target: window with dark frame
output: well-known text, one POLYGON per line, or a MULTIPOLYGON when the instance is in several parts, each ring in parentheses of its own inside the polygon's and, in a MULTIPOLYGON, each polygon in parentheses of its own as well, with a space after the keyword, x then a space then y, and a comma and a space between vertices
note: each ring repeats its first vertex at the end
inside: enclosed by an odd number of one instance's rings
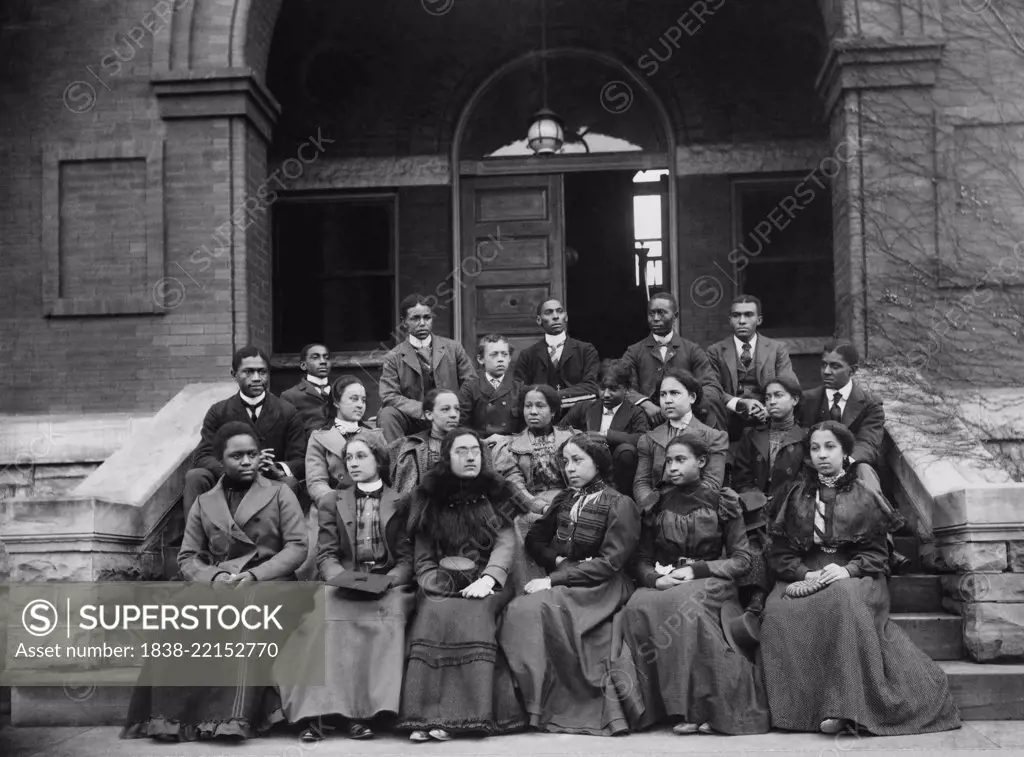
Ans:
POLYGON ((395 321, 396 297, 396 199, 393 195, 280 200, 273 209, 274 273, 273 300, 274 324, 274 353, 279 354, 298 353, 305 343, 322 340, 332 352, 370 351, 388 345, 395 321))
POLYGON ((800 176, 734 181, 733 188, 734 242, 732 255, 738 293, 755 295, 761 300, 764 311, 764 330, 767 335, 786 337, 831 336, 835 326, 835 298, 833 253, 832 204, 827 184, 823 188, 800 176))

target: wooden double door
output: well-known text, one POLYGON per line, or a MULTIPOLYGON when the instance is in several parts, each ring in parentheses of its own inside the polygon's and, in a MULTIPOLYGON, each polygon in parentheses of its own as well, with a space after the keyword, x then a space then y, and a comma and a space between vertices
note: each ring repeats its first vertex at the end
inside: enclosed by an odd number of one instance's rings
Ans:
POLYGON ((565 300, 564 220, 563 179, 561 173, 529 176, 465 177, 461 185, 462 331, 464 346, 474 356, 478 338, 490 332, 507 335, 516 354, 542 337, 542 332, 536 322, 537 306, 549 299, 565 300))

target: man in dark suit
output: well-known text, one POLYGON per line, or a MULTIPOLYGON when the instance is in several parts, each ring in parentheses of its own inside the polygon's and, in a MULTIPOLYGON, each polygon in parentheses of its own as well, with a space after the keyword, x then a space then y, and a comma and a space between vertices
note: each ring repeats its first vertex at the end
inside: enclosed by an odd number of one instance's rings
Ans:
POLYGON ((300 367, 306 375, 298 383, 281 394, 281 398, 294 406, 297 411, 306 431, 307 441, 313 430, 319 429, 325 424, 331 402, 329 377, 330 367, 330 352, 324 344, 312 343, 304 346, 301 354, 300 367))
POLYGON ((560 300, 552 299, 540 303, 537 312, 537 323, 545 333, 544 338, 522 351, 515 366, 515 377, 527 385, 548 384, 557 390, 564 410, 580 398, 589 395, 596 397, 598 391, 597 380, 599 357, 597 350, 592 344, 569 337, 567 333, 567 313, 560 300))
POLYGON ((211 406, 204 419, 200 442, 193 455, 193 468, 186 472, 183 502, 186 517, 197 497, 212 488, 223 473, 223 463, 213 455, 213 444, 217 431, 226 423, 233 421, 245 422, 254 428, 260 450, 259 471, 265 478, 281 482, 297 494, 299 482, 304 476, 306 434, 298 413, 291 404, 269 393, 269 359, 263 351, 248 345, 234 353, 231 373, 240 388, 238 393, 211 406))
POLYGON ((703 398, 696 414, 705 424, 714 429, 725 430, 727 426, 721 386, 709 359, 700 345, 676 335, 674 328, 678 313, 678 306, 674 297, 668 292, 653 295, 648 302, 648 321, 650 333, 646 338, 630 346, 622 358, 631 371, 633 389, 627 397, 645 411, 652 429, 663 421, 656 399, 661 378, 668 367, 691 372, 702 385, 703 398))
POLYGON ((734 335, 713 344, 706 352, 722 386, 727 416, 730 442, 738 441, 745 426, 768 423, 768 417, 764 402, 765 387, 776 377, 786 375, 796 378, 786 344, 758 334, 757 329, 762 322, 761 304, 758 298, 751 295, 740 295, 731 303, 730 320, 734 335))
POLYGON ((881 401, 853 379, 858 369, 859 353, 850 342, 840 341, 827 344, 822 355, 821 372, 823 386, 804 391, 798 412, 800 425, 809 428, 819 422, 832 419, 841 422, 855 435, 856 443, 851 457, 857 462, 863 462, 877 469, 881 462, 881 452, 885 420, 885 415, 881 401))
POLYGON ((637 446, 640 436, 649 430, 647 416, 642 410, 625 397, 629 389, 630 373, 628 367, 620 360, 606 360, 601 362, 598 375, 600 399, 575 404, 565 416, 562 425, 581 431, 593 432, 604 436, 612 452, 615 488, 621 493, 632 496, 632 489, 638 463, 637 446))
POLYGON ((467 353, 459 342, 432 334, 434 313, 428 299, 417 293, 403 299, 399 306, 403 327, 409 336, 385 355, 379 384, 380 410, 377 417, 377 425, 389 443, 408 435, 430 429, 430 424, 423 413, 423 399, 430 389, 436 388, 458 393, 463 383, 476 377, 476 372, 467 353))

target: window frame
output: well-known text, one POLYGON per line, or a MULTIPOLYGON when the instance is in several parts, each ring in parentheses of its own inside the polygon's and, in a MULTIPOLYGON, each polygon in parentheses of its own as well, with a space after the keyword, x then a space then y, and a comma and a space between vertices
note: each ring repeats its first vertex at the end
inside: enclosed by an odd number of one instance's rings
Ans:
MULTIPOLYGON (((391 250, 388 271, 359 270, 341 276, 335 275, 310 277, 310 283, 342 279, 380 278, 391 277, 394 307, 388 334, 394 334, 398 321, 400 264, 399 213, 398 190, 368 191, 324 191, 281 194, 274 206, 325 204, 377 204, 386 205, 390 214, 390 242, 391 250)), ((327 345, 331 352, 331 364, 333 368, 357 368, 378 367, 382 364, 384 354, 391 347, 383 343, 370 350, 336 350, 327 345)), ((272 352, 272 368, 298 368, 302 356, 297 352, 278 352, 272 352)), ((272 270, 275 278, 281 261, 279 254, 278 239, 279 228, 276 219, 272 217, 270 227, 272 270)), ((276 310, 273 319, 272 339, 276 341, 279 331, 276 310)), ((274 297, 272 286, 272 302, 274 297)))
MULTIPOLYGON (((742 196, 744 190, 754 188, 777 187, 785 193, 791 193, 795 186, 807 179, 807 172, 780 172, 767 175, 734 176, 730 182, 731 216, 731 242, 730 251, 736 250, 743 239, 742 196)), ((778 328, 768 327, 774 333, 765 335, 788 343, 790 354, 814 354, 820 352, 821 347, 833 336, 834 327, 827 333, 795 336, 786 334, 786 325, 778 328)), ((735 260, 731 265, 733 297, 740 296, 744 272, 738 269, 735 260)), ((832 275, 833 302, 836 302, 835 273, 835 240, 834 228, 827 258, 832 264, 832 275)), ((831 202, 833 186, 827 177, 821 177, 822 183, 827 187, 830 199, 829 210, 830 217, 834 224, 834 216, 831 202)), ((794 258, 788 257, 771 261, 761 262, 761 264, 795 262, 794 258)), ((834 322, 838 325, 838 314, 834 310, 833 315, 834 322)), ((827 256, 823 255, 819 261, 824 262, 827 256)))

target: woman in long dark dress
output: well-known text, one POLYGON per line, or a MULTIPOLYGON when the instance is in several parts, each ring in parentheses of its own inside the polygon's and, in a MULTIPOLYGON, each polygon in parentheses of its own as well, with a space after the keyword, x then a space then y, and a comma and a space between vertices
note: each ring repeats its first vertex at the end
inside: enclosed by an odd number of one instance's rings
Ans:
POLYGON ((810 455, 813 468, 786 492, 771 528, 773 542, 771 562, 778 581, 767 602, 761 634, 764 671, 773 726, 789 730, 834 733, 855 727, 877 735, 902 735, 955 729, 961 725, 959 712, 951 697, 945 673, 889 619, 887 534, 900 525, 901 519, 877 490, 867 487, 847 465, 856 440, 841 423, 826 421, 811 428, 810 455), (808 589, 825 586, 808 596, 786 597, 791 582, 814 582, 808 589))
POLYGON ((662 491, 658 503, 644 515, 641 539, 633 567, 639 587, 621 614, 625 648, 631 653, 632 666, 622 666, 621 682, 629 681, 641 696, 640 708, 629 706, 632 727, 645 728, 667 719, 676 720, 673 731, 679 735, 698 733, 751 734, 768 732, 770 726, 761 668, 726 636, 722 616, 734 617, 741 613, 736 582, 750 568, 751 556, 738 497, 731 489, 720 490, 714 481, 700 475, 708 460, 707 448, 695 439, 675 438, 666 449, 666 478, 671 487, 662 491))
POLYGON ((411 730, 412 741, 447 740, 455 733, 490 735, 519 730, 526 722, 515 695, 514 684, 496 638, 500 613, 515 593, 508 576, 518 547, 512 524, 518 510, 515 490, 505 480, 488 470, 483 445, 475 431, 460 427, 449 432, 443 440, 440 460, 410 496, 409 530, 414 543, 414 569, 418 586, 416 618, 409 633, 408 657, 398 728, 411 730), (463 558, 469 565, 459 570, 452 566, 451 558, 463 558))
POLYGON ((367 573, 389 576, 392 586, 379 598, 347 589, 328 587, 325 596, 326 627, 323 638, 312 635, 307 641, 310 650, 300 658, 314 662, 326 655, 323 686, 281 686, 282 707, 290 723, 310 721, 299 737, 306 742, 320 741, 332 728, 330 721, 345 720, 344 733, 354 740, 374 737, 369 721, 380 714, 399 712, 405 658, 406 626, 416 607, 412 580, 412 549, 407 530, 407 513, 399 504, 397 495, 384 481, 389 469, 388 453, 382 437, 370 434, 356 434, 346 443, 345 452, 346 475, 355 485, 320 498, 317 562, 322 580, 330 581, 345 573, 367 573))
MULTIPOLYGON (((178 561, 182 575, 190 581, 234 585, 241 590, 257 581, 291 580, 307 556, 307 535, 301 506, 287 487, 259 476, 260 450, 249 423, 231 422, 221 427, 214 440, 214 453, 224 464, 224 475, 213 489, 201 495, 189 513, 178 561)), ((207 687, 152 686, 150 682, 160 679, 162 671, 190 664, 173 658, 150 659, 133 693, 121 738, 154 738, 171 741, 190 741, 220 737, 249 738, 260 734, 284 719, 276 686, 259 685, 207 687)), ((236 663, 239 680, 246 680, 245 667, 253 663, 242 659, 236 663)), ((201 660, 194 664, 210 664, 201 660)))
POLYGON ((532 726, 548 732, 602 735, 625 733, 629 728, 608 667, 614 644, 613 618, 631 595, 634 586, 624 570, 639 540, 640 514, 633 500, 606 485, 613 473, 611 452, 601 436, 582 433, 573 435, 562 447, 564 468, 571 487, 562 492, 526 537, 526 549, 550 575, 529 581, 525 588, 527 595, 514 600, 507 609, 499 638, 517 681, 532 726))

